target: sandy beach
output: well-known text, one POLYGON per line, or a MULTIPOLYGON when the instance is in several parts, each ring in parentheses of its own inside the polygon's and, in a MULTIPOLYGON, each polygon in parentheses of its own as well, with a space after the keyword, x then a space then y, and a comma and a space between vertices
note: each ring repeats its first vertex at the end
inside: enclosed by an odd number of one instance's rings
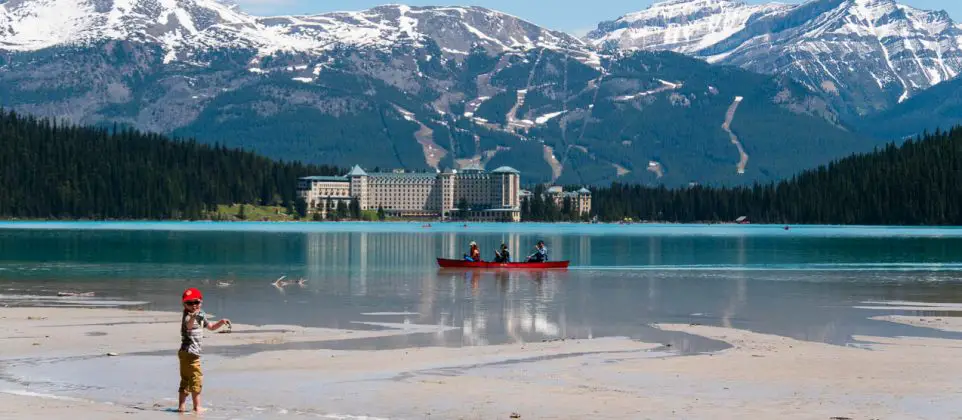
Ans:
MULTIPOLYGON (((682 356, 659 344, 612 338, 458 348, 431 347, 376 351, 322 349, 329 342, 441 332, 443 327, 384 324, 395 328, 376 331, 355 331, 279 326, 235 326, 231 334, 208 333, 205 345, 212 350, 204 358, 206 418, 265 418, 276 417, 426 419, 549 419, 776 418, 827 419, 960 418, 962 405, 956 397, 962 389, 957 373, 962 367, 962 342, 944 339, 857 337, 858 345, 836 346, 718 327, 669 324, 656 327, 725 341, 733 347, 716 353, 682 356)), ((116 309, 44 308, 0 308, 0 337, 4 344, 0 390, 0 418, 166 418, 173 407, 177 379, 175 351, 178 341, 177 314, 116 309)), ((910 318, 915 325, 951 330, 962 328, 960 318, 910 318)), ((885 322, 911 322, 895 316, 885 322)))

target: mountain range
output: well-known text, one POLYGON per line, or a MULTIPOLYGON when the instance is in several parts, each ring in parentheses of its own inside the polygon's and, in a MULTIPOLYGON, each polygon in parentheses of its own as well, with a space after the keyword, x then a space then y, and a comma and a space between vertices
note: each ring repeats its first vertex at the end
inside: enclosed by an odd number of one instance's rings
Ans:
POLYGON ((815 0, 797 5, 775 3, 751 5, 732 0, 674 0, 655 4, 643 11, 626 15, 616 20, 602 23, 587 36, 595 46, 631 50, 669 50, 702 58, 713 63, 736 65, 758 73, 788 75, 811 90, 820 92, 848 116, 855 117, 886 110, 916 94, 940 83, 957 77, 962 71, 962 27, 954 23, 947 13, 920 10, 888 0, 815 0))
POLYGON ((904 102, 888 110, 868 116, 858 122, 858 130, 876 138, 904 139, 918 136, 927 131, 931 133, 938 129, 947 130, 956 126, 962 125, 962 78, 958 78, 939 84, 910 98, 904 102))
POLYGON ((840 156, 876 147, 878 132, 858 129, 878 112, 897 112, 934 85, 956 76, 962 64, 957 27, 945 16, 901 7, 903 20, 924 29, 893 23, 894 14, 874 14, 873 27, 914 31, 899 40, 873 38, 828 17, 870 7, 868 0, 820 0, 801 6, 768 5, 752 6, 720 0, 671 1, 602 25, 584 40, 481 7, 431 7, 383 6, 364 11, 302 16, 254 17, 227 3, 213 0, 0 0, 0 106, 77 123, 129 127, 247 148, 273 157, 339 165, 426 170, 471 165, 516 166, 529 181, 586 184, 620 181, 670 185, 751 183, 780 179, 840 156), (907 39, 917 46, 911 59, 894 45, 907 39), (829 69, 815 74, 812 65, 829 69), (790 60, 779 69, 774 61, 790 60), (860 70, 842 71, 848 64, 860 70))

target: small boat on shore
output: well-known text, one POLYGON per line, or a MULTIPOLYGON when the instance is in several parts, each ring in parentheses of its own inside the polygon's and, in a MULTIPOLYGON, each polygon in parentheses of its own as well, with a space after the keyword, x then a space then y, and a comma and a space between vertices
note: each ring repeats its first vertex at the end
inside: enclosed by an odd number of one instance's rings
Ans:
POLYGON ((442 268, 479 268, 502 269, 566 269, 569 265, 569 261, 552 261, 537 263, 519 262, 501 263, 485 261, 475 262, 471 261, 437 258, 438 265, 442 268))

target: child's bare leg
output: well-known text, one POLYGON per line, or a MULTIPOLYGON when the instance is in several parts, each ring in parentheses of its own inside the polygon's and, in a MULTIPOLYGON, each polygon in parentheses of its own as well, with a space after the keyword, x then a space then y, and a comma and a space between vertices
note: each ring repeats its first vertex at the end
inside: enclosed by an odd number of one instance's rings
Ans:
POLYGON ((179 393, 179 400, 178 411, 181 412, 186 412, 186 401, 189 394, 189 393, 185 391, 179 393))
POLYGON ((201 399, 199 391, 198 393, 193 393, 191 394, 193 406, 193 411, 195 412, 199 412, 203 411, 202 407, 201 406, 201 399))

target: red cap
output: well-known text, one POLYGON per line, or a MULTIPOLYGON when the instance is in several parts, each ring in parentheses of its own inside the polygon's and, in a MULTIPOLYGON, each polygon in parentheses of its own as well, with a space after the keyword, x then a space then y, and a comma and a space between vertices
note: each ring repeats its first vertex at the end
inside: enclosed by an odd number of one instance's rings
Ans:
POLYGON ((203 298, 202 294, 199 289, 193 288, 189 288, 184 291, 182 298, 182 302, 185 302, 193 300, 200 300, 203 298))

